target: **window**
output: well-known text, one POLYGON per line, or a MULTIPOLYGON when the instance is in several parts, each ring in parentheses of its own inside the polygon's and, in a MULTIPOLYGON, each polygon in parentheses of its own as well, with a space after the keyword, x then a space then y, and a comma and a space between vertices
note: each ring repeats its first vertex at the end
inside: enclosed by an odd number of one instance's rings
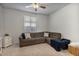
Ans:
POLYGON ((36 31, 36 17, 26 16, 24 16, 24 28, 25 32, 32 32, 36 31))

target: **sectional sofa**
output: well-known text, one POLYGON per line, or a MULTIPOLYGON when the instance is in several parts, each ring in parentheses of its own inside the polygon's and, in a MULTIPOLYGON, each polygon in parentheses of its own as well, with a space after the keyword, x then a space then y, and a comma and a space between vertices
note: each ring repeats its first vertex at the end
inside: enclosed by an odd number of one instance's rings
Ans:
POLYGON ((30 32, 30 37, 26 38, 27 34, 26 36, 25 33, 22 33, 19 38, 19 46, 21 47, 31 45, 43 43, 47 43, 50 44, 50 39, 61 39, 61 33, 51 32, 32 32, 31 34, 30 32), (45 35, 46 35, 46 36, 45 37, 45 35))

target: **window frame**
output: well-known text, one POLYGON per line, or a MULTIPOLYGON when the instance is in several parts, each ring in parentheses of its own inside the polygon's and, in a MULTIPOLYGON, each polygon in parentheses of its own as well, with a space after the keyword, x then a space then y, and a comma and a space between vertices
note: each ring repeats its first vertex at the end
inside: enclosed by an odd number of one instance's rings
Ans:
MULTIPOLYGON (((25 20, 27 16, 28 15, 24 15, 24 20, 23 24, 24 28, 24 32, 36 32, 37 31, 37 18, 34 16, 29 16, 28 16, 30 21, 25 21, 25 20), (25 23, 30 23, 29 29, 30 27, 30 30, 28 31, 26 30, 25 23), (35 29, 36 30, 32 31, 33 27, 32 29, 33 25, 32 27, 31 24, 34 24, 32 23, 36 24, 35 29), (36 19, 36 21, 34 21, 33 23, 32 18, 33 17, 36 19)), ((27 27, 28 27, 28 26, 27 25, 27 27)))

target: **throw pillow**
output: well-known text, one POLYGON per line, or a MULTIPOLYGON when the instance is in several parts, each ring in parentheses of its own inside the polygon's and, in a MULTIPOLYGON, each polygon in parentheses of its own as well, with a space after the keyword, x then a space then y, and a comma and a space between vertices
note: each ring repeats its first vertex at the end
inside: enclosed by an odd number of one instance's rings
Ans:
POLYGON ((44 33, 44 36, 47 37, 48 37, 48 33, 44 33))
POLYGON ((22 33, 21 35, 23 40, 24 39, 27 37, 25 37, 25 33, 22 33))
POLYGON ((26 33, 26 39, 29 38, 31 38, 30 33, 26 33))

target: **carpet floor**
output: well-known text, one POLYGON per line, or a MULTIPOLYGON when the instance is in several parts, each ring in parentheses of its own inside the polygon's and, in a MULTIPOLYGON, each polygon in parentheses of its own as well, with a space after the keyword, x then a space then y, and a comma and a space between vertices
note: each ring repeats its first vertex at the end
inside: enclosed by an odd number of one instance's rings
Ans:
POLYGON ((38 44, 24 47, 21 48, 17 46, 13 46, 6 48, 3 49, 2 57, 3 56, 72 56, 67 50, 63 50, 59 52, 56 51, 56 50, 46 43, 42 43, 44 44, 38 44))

